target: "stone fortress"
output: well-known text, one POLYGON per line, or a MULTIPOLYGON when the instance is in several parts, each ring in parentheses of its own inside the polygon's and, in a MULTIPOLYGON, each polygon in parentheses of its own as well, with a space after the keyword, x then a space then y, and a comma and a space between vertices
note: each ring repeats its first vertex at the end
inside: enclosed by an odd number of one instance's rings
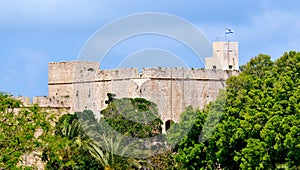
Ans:
MULTIPOLYGON (((205 68, 145 68, 140 72, 135 68, 121 68, 110 70, 100 70, 100 64, 96 62, 81 61, 53 62, 49 63, 48 71, 48 96, 40 97, 34 97, 32 102, 38 104, 43 108, 63 110, 71 113, 75 111, 92 110, 96 116, 100 116, 100 111, 106 107, 105 100, 107 100, 107 93, 112 93, 116 94, 116 98, 130 97, 134 98, 138 97, 147 99, 157 104, 158 110, 164 123, 164 129, 169 126, 171 121, 178 122, 180 117, 180 113, 184 111, 187 106, 191 105, 195 108, 202 108, 208 103, 216 98, 220 89, 225 88, 225 82, 228 77, 239 74, 238 57, 238 42, 213 42, 213 56, 205 59, 205 68)), ((18 97, 26 105, 30 105, 30 99, 25 97, 18 97)))

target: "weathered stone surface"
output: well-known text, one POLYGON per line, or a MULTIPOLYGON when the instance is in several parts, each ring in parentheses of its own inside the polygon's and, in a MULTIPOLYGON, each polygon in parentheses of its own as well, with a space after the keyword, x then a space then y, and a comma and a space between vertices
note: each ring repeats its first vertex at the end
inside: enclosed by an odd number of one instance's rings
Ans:
MULTIPOLYGON (((41 105, 49 105, 50 107, 63 106, 69 106, 71 112, 76 111, 81 111, 87 109, 93 110, 95 114, 99 114, 101 110, 106 107, 105 100, 107 100, 107 93, 112 93, 116 94, 117 98, 128 97, 142 97, 147 99, 156 103, 163 121, 172 120, 178 122, 180 113, 188 106, 191 105, 196 108, 202 108, 209 102, 216 99, 219 89, 224 88, 226 79, 232 75, 238 74, 238 71, 198 69, 184 68, 146 68, 140 73, 135 69, 96 70, 91 72, 83 68, 89 68, 81 61, 73 62, 49 63, 49 77, 51 74, 51 84, 49 81, 49 96, 45 98, 36 98, 34 101, 38 100, 41 105), (72 70, 76 76, 68 73, 69 77, 59 75, 64 72, 64 69, 76 68, 84 71, 72 70), (82 80, 76 79, 79 77, 88 77, 82 80), (55 70, 52 69, 54 64, 55 70)), ((98 63, 87 63, 97 68, 98 63)))
MULTIPOLYGON (((225 88, 225 80, 231 76, 238 74, 238 42, 215 42, 213 45, 214 51, 212 57, 206 58, 206 69, 200 68, 144 68, 140 74, 137 68, 127 68, 108 70, 99 70, 100 64, 96 62, 80 61, 58 62, 51 62, 48 66, 49 71, 48 84, 48 96, 40 97, 34 97, 32 102, 38 104, 48 112, 54 111, 59 114, 63 114, 69 112, 82 111, 88 109, 93 111, 99 119, 100 111, 106 107, 105 100, 107 100, 107 93, 115 93, 117 98, 130 97, 134 98, 139 97, 145 98, 157 104, 159 113, 164 123, 170 120, 178 122, 180 117, 180 113, 184 111, 186 107, 191 105, 195 108, 202 108, 211 101, 215 100, 218 94, 219 90, 225 88)), ((23 162, 19 163, 28 166, 32 165, 42 169, 44 164, 40 159, 38 151, 22 155, 23 162)), ((26 107, 31 105, 30 98, 26 97, 16 97, 26 107)), ((36 136, 40 135, 42 131, 37 131, 36 136)))
MULTIPOLYGON (((45 108, 66 108, 69 112, 82 111, 87 109, 91 110, 99 117, 100 111, 106 107, 105 100, 107 100, 107 93, 115 93, 117 98, 130 97, 140 97, 145 98, 156 103, 161 117, 164 122, 168 120, 179 121, 180 114, 187 106, 191 105, 195 108, 202 108, 211 101, 216 99, 219 90, 225 87, 225 82, 228 77, 238 74, 238 42, 216 42, 213 44, 214 56, 206 59, 206 69, 200 68, 144 68, 140 74, 137 68, 122 68, 110 70, 99 70, 100 66, 98 62, 79 61, 59 62, 53 62, 49 63, 48 97, 37 97, 33 98, 33 103, 36 103, 45 108), (217 69, 212 68, 213 65, 218 65, 217 69), (232 66, 231 70, 228 65, 232 66)), ((23 101, 27 106, 31 101, 27 98, 18 98, 23 101)))
POLYGON ((211 69, 215 67, 216 69, 231 70, 239 70, 238 59, 238 42, 232 42, 228 41, 226 42, 214 42, 213 45, 213 56, 205 59, 205 68, 207 69, 211 69))

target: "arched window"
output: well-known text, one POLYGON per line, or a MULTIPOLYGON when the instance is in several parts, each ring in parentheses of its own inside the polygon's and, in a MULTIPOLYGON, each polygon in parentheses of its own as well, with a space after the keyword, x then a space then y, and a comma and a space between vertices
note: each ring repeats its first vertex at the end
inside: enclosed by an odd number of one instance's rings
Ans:
POLYGON ((174 122, 173 120, 167 120, 165 123, 165 131, 166 131, 171 127, 174 122))

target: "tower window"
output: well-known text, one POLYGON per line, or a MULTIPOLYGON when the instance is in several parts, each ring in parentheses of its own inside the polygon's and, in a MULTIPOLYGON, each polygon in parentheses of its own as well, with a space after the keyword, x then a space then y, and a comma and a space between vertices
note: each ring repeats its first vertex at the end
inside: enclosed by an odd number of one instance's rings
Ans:
POLYGON ((213 65, 213 69, 216 69, 217 68, 216 65, 213 65))
POLYGON ((232 69, 232 65, 229 65, 229 69, 232 69))

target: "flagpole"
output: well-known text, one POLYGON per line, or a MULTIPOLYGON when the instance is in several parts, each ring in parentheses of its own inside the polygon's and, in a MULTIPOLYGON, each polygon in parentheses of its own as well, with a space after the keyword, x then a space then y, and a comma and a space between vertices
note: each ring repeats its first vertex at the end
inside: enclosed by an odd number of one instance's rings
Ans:
POLYGON ((227 34, 226 32, 227 28, 225 28, 225 40, 228 41, 227 34))
POLYGON ((228 60, 228 65, 227 63, 228 66, 228 70, 229 68, 230 57, 229 54, 229 43, 230 41, 228 39, 227 46, 228 44, 227 48, 228 60))
POLYGON ((227 48, 228 62, 228 68, 229 70, 230 56, 229 51, 230 43, 229 45, 230 42, 228 38, 227 39, 227 34, 232 34, 233 32, 231 29, 225 28, 225 36, 227 43, 227 48))

